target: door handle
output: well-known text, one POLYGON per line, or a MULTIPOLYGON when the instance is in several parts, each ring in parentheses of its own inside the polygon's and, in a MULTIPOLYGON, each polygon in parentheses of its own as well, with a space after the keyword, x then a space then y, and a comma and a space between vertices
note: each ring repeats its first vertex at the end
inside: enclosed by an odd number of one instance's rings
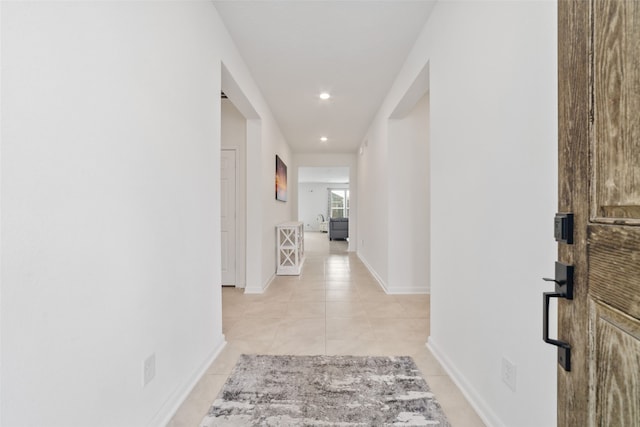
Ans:
POLYGON ((543 281, 555 282, 555 292, 547 292, 543 293, 543 340, 544 342, 558 347, 558 363, 567 371, 571 371, 571 347, 569 343, 562 341, 549 338, 549 307, 551 298, 565 298, 569 300, 573 300, 574 271, 574 267, 560 262, 555 262, 555 279, 543 278, 543 281))
POLYGON ((558 363, 567 371, 571 371, 571 346, 566 342, 549 338, 549 314, 550 298, 562 298, 566 296, 562 293, 556 292, 545 292, 543 295, 543 340, 544 342, 558 347, 558 363))
POLYGON ((553 278, 542 278, 543 281, 552 282, 556 283, 556 284, 561 286, 566 284, 566 280, 557 280, 553 278))

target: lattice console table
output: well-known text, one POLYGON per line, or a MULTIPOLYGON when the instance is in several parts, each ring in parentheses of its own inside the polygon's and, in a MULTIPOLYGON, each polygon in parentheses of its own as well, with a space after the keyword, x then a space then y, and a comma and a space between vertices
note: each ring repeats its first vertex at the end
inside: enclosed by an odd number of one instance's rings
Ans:
POLYGON ((276 275, 300 275, 304 261, 304 237, 303 222, 286 222, 276 226, 277 261, 278 263, 276 275))

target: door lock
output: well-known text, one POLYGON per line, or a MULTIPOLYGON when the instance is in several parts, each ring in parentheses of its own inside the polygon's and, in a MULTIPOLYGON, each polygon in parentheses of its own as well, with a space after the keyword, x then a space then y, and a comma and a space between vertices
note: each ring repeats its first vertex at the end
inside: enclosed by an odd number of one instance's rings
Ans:
POLYGON ((555 240, 560 243, 573 244, 573 222, 574 217, 573 213, 556 213, 554 220, 554 232, 555 240))
POLYGON ((555 262, 555 278, 543 278, 544 281, 555 283, 555 292, 561 294, 558 296, 571 300, 573 299, 574 271, 574 267, 560 262, 555 262))

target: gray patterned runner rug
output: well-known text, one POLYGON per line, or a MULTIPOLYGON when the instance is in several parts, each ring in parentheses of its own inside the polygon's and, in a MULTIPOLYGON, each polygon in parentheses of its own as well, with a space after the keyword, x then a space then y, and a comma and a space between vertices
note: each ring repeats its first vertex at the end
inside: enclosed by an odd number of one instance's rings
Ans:
POLYGON ((200 427, 227 426, 239 427, 244 426, 433 426, 446 427, 450 425, 411 357, 300 356, 242 355, 226 383, 201 423, 200 427))

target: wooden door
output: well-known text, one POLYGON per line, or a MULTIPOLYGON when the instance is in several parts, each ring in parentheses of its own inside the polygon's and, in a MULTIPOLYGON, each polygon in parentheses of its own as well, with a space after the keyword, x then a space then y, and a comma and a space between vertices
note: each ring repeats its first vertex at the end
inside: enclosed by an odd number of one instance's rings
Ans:
POLYGON ((221 262, 222 286, 236 286, 236 281, 236 191, 236 152, 233 150, 221 150, 221 262))
POLYGON ((558 368, 558 426, 640 426, 640 0, 558 0, 559 149, 559 211, 575 213, 574 244, 559 243, 559 260, 575 266, 574 300, 560 300, 558 305, 559 323, 558 338, 571 344, 571 372, 558 368))

